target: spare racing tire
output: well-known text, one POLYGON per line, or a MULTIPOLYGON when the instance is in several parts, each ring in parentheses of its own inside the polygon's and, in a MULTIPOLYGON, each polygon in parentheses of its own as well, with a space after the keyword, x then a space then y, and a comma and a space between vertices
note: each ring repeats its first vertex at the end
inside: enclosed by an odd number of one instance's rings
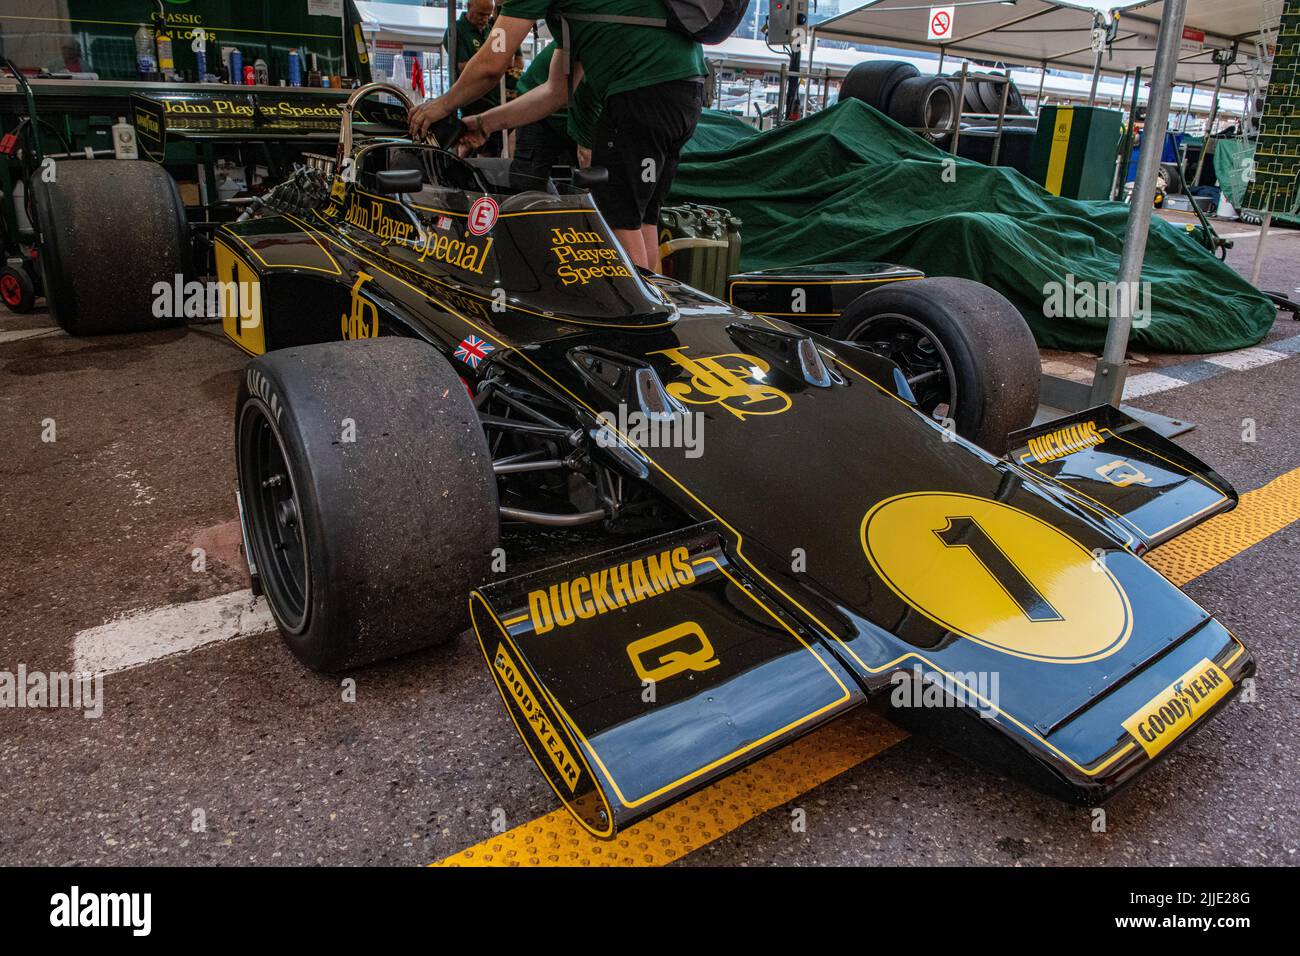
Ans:
POLYGON ((468 592, 489 581, 492 552, 499 542, 498 497, 492 461, 480 421, 465 386, 445 358, 431 346, 414 338, 382 337, 376 340, 311 345, 271 352, 247 364, 236 404, 236 467, 248 559, 287 646, 305 664, 318 672, 346 669, 444 641, 469 627, 468 592))
POLYGON ((1014 80, 1009 80, 1009 86, 1007 106, 1007 115, 1028 115, 1029 111, 1026 106, 1022 94, 1014 80))
POLYGON ((999 113, 1001 107, 1002 85, 996 80, 1001 79, 993 74, 988 74, 979 85, 979 91, 983 106, 983 112, 995 115, 999 113))
POLYGON ((923 413, 954 428, 960 436, 998 455, 1006 452, 1008 434, 1031 425, 1038 407, 1041 366, 1036 343, 1023 317, 1003 295, 980 283, 957 276, 890 282, 853 300, 832 329, 830 335, 891 359, 901 368, 923 413))
POLYGON ((860 63, 852 68, 841 83, 839 100, 857 99, 888 115, 890 101, 898 85, 905 80, 919 76, 919 70, 909 62, 893 60, 880 60, 860 63))
POLYGON ((891 97, 889 115, 899 124, 913 129, 928 139, 937 140, 951 133, 957 121, 956 91, 950 80, 941 76, 917 76, 900 83, 891 97))
MULTIPOLYGON (((982 88, 987 85, 988 73, 967 73, 963 106, 964 111, 972 113, 985 113, 985 106, 982 88)), ((954 73, 949 77, 956 89, 961 90, 961 73, 954 73)))
POLYGON ((34 175, 31 186, 44 291, 52 317, 71 335, 94 335, 145 331, 176 324, 182 317, 154 315, 155 284, 182 282, 191 273, 186 213, 175 183, 162 167, 143 160, 67 160, 56 163, 52 183, 34 175))

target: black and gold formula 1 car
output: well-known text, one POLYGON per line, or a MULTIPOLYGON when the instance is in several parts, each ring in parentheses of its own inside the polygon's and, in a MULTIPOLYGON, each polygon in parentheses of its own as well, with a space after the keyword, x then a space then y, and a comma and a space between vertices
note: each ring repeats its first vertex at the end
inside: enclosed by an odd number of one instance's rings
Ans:
POLYGON ((978 419, 1004 429, 980 446, 918 408, 913 385, 897 364, 867 349, 735 307, 632 265, 587 194, 576 186, 519 178, 506 160, 463 160, 437 146, 379 137, 353 143, 346 116, 333 170, 305 169, 215 236, 217 276, 242 290, 223 322, 231 340, 251 355, 238 395, 235 428, 241 519, 250 567, 291 650, 312 669, 341 670, 451 638, 471 626, 509 715, 562 804, 601 838, 870 700, 941 744, 1073 802, 1104 800, 1200 727, 1255 671, 1251 655, 1230 632, 1140 558, 1144 552, 1237 503, 1232 487, 1185 451, 1110 406, 1029 428, 1021 407, 1039 372, 1007 364, 1029 337, 1016 310, 989 289, 962 279, 916 279, 880 307, 896 321, 939 315, 987 346, 959 357, 980 380, 978 419), (603 544, 580 558, 518 573, 501 533, 584 527, 603 544))

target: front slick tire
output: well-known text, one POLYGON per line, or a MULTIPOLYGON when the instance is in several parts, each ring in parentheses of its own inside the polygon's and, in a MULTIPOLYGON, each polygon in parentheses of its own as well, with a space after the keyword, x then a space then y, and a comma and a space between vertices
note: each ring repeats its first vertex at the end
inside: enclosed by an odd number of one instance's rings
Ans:
POLYGON ((387 337, 375 341, 313 345, 273 352, 249 362, 240 385, 236 411, 236 468, 252 561, 285 642, 302 663, 319 672, 347 669, 447 640, 468 627, 468 591, 488 581, 491 553, 499 541, 498 503, 492 463, 478 416, 463 384, 446 360, 429 345, 414 339, 387 337))
POLYGON ((980 283, 960 277, 940 277, 883 284, 852 302, 831 330, 831 337, 853 343, 895 361, 908 378, 921 410, 934 418, 951 418, 959 435, 998 455, 1006 451, 1008 434, 1032 425, 1038 406, 1041 366, 1037 345, 1023 317, 1003 295, 980 283))

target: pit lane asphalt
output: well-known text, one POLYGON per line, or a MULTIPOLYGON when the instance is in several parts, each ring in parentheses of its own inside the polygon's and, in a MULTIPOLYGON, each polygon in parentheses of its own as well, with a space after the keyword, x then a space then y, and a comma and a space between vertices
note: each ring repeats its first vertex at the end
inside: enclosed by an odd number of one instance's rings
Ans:
MULTIPOLYGON (((268 634, 206 647, 106 677, 104 717, 88 720, 76 711, 0 710, 0 864, 428 863, 489 837, 495 819, 513 827, 555 809, 555 801, 509 724, 471 637, 356 673, 356 703, 344 703, 339 679, 311 675, 268 634)), ((54 334, 0 342, 0 397, 6 453, 0 460, 4 529, 0 560, 0 669, 68 670, 74 634, 126 611, 211 597, 247 586, 229 537, 233 518, 231 412, 242 355, 223 343, 214 325, 111 339, 74 340, 54 334), (196 541, 210 550, 206 572, 190 570, 196 541), (57 442, 41 441, 45 419, 54 419, 57 442)), ((1233 704, 1163 765, 1107 806, 1107 832, 1094 833, 1089 811, 1064 806, 911 738, 693 852, 680 865, 948 863, 1293 863, 1300 843, 1297 647, 1299 522, 1191 582, 1187 592, 1241 635, 1259 659, 1258 702, 1233 704), (807 833, 791 832, 791 810, 807 813, 807 833)), ((1300 434, 1292 405, 1300 391, 1300 356, 1138 399, 1137 406, 1194 420, 1199 427, 1179 440, 1245 492, 1300 466, 1300 434), (1241 441, 1245 418, 1256 420, 1257 441, 1241 441)), ((1300 234, 1275 231, 1262 284, 1288 292, 1300 285, 1300 234)), ((1240 238, 1228 261, 1248 273, 1255 243, 1240 238)), ((0 330, 39 329, 48 319, 0 318, 0 330)), ((1300 325, 1283 314, 1269 340, 1300 334, 1300 325)))

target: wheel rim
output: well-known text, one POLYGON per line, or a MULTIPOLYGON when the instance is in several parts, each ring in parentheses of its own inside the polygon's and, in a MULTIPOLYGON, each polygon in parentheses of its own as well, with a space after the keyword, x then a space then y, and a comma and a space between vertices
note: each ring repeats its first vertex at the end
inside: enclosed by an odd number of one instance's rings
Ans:
POLYGON ((901 369, 916 400, 917 407, 928 416, 938 421, 956 417, 957 408, 956 379, 948 352, 923 324, 908 316, 892 313, 883 313, 865 319, 852 329, 848 340, 874 353, 891 360, 901 369))
POLYGON ((927 94, 923 108, 923 124, 927 130, 934 130, 928 135, 937 136, 949 131, 952 122, 953 106, 954 99, 943 87, 936 87, 927 94))
POLYGON ((305 535, 302 526, 302 508, 281 438, 272 417, 258 400, 251 400, 245 405, 239 429, 238 456, 238 475, 249 540, 257 570, 269 603, 281 628, 295 634, 301 633, 306 627, 311 583, 305 535))
POLYGON ((22 301, 22 289, 18 280, 13 274, 0 275, 0 296, 7 305, 16 306, 22 301))

